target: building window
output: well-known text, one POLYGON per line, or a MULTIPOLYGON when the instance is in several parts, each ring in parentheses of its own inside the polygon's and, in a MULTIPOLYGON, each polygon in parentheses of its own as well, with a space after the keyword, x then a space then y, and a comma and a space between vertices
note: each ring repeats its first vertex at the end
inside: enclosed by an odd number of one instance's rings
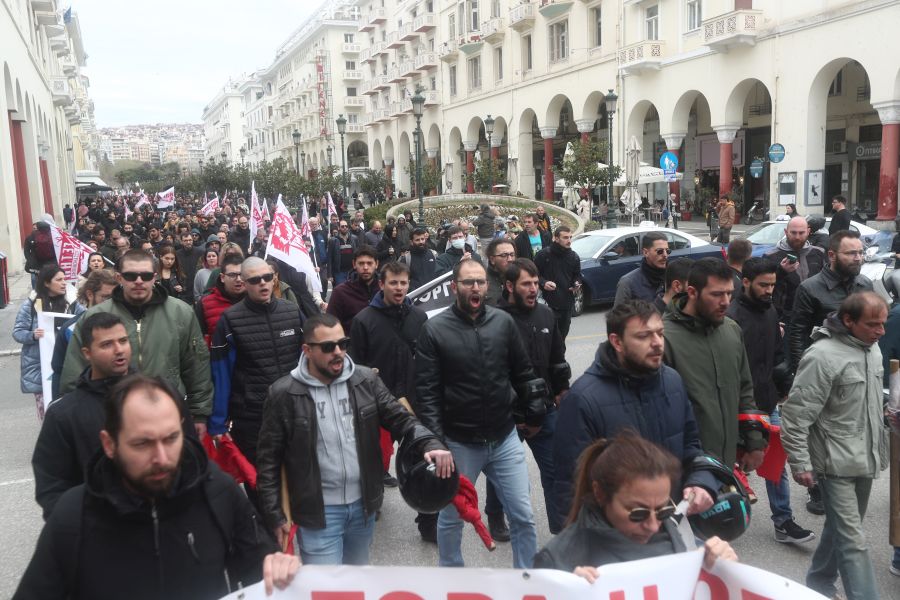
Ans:
POLYGON ((358 115, 353 113, 348 113, 347 115, 348 123, 353 124, 359 123, 358 122, 358 115))
POLYGON ((687 31, 693 31, 698 30, 701 26, 702 21, 701 0, 686 0, 687 31))
POLYGON ((469 31, 479 31, 480 29, 479 13, 478 8, 478 0, 470 0, 470 12, 471 18, 470 23, 470 27, 469 31))
POLYGON ((531 71, 533 67, 532 52, 532 35, 526 35, 522 37, 523 58, 522 62, 524 67, 525 72, 531 71))
POLYGON ((469 89, 471 91, 476 91, 481 89, 481 65, 480 56, 476 56, 467 60, 467 69, 469 89))
POLYGON ((592 41, 594 46, 598 47, 602 45, 602 32, 601 9, 599 6, 591 10, 592 21, 591 19, 592 33, 592 41))
POLYGON ((355 87, 348 87, 347 90, 347 96, 350 97, 356 97, 357 95, 357 88, 355 87))
POLYGON ((448 25, 449 39, 454 40, 456 37, 456 15, 451 13, 448 17, 448 25))
POLYGON ((568 21, 564 20, 550 25, 549 31, 550 49, 550 62, 554 63, 565 60, 568 55, 568 42, 567 27, 568 21))
POLYGON ((451 97, 457 96, 457 65, 451 65, 448 70, 449 74, 449 92, 451 97))
POLYGON ((654 5, 649 7, 645 11, 645 22, 646 40, 659 40, 659 5, 654 5))
POLYGON ((345 33, 343 37, 344 37, 344 43, 353 43, 354 41, 354 34, 352 33, 345 33))
POLYGON ((345 69, 348 70, 354 70, 356 69, 356 65, 355 61, 345 61, 345 69))
POLYGON ((828 92, 828 97, 834 96, 838 96, 842 95, 842 70, 839 70, 835 78, 832 82, 828 92))
POLYGON ((497 47, 494 51, 494 66, 495 80, 498 82, 502 81, 503 77, 503 51, 502 47, 497 47))
POLYGON ((432 91, 436 91, 436 78, 435 76, 431 76, 429 80, 430 82, 430 88, 432 91))
POLYGON ((501 16, 501 11, 500 0, 492 0, 491 5, 491 18, 497 18, 501 16))

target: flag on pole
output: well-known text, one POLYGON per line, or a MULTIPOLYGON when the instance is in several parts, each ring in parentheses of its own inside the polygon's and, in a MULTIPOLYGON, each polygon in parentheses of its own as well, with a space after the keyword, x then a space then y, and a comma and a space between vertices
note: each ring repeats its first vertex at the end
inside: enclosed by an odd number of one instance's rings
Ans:
POLYGON ((271 218, 266 199, 264 197, 261 202, 262 209, 263 213, 264 221, 268 221, 271 222, 271 218))
POLYGON ((218 195, 211 200, 205 203, 203 207, 200 210, 200 214, 206 216, 212 216, 219 207, 219 202, 218 195))
POLYGON ((332 214, 337 214, 337 212, 330 192, 326 192, 327 198, 328 214, 329 222, 332 214))
POLYGON ((259 200, 258 195, 255 189, 255 181, 253 181, 251 185, 251 193, 250 220, 249 227, 251 240, 254 239, 259 228, 264 227, 264 216, 261 208, 259 204, 259 200))
POLYGON ((174 186, 173 186, 162 192, 158 192, 157 195, 158 200, 157 204, 157 208, 163 209, 172 207, 175 203, 175 195, 174 186))
POLYGON ((315 291, 321 292, 321 280, 314 266, 307 247, 300 230, 294 222, 288 210, 281 200, 279 199, 275 207, 270 234, 266 250, 266 257, 272 256, 281 260, 307 275, 308 281, 315 291))
POLYGON ((301 235, 305 238, 311 239, 311 232, 310 227, 308 222, 309 218, 307 204, 306 199, 303 200, 300 228, 301 235))
POLYGON ((51 223, 51 234, 58 265, 65 273, 66 281, 77 282, 81 274, 87 271, 89 258, 94 251, 91 247, 84 243, 74 236, 51 223))
POLYGON ((133 211, 129 208, 127 201, 123 201, 124 207, 125 217, 126 221, 133 215, 133 211))
POLYGON ((146 204, 150 204, 150 202, 146 195, 142 191, 140 195, 140 197, 138 201, 135 205, 134 210, 139 210, 142 206, 146 204))

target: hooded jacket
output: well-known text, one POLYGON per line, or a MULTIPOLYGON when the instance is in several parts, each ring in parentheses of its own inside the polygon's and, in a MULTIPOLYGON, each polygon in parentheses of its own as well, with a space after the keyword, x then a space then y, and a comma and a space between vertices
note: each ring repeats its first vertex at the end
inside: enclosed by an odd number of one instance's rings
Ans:
POLYGON ((375 274, 367 285, 361 280, 354 271, 348 280, 336 286, 332 291, 326 312, 335 316, 340 320, 345 334, 350 333, 353 318, 367 306, 379 290, 379 285, 375 274))
POLYGON ((269 537, 259 530, 255 510, 235 482, 209 462, 198 442, 186 437, 179 471, 172 489, 166 497, 153 501, 133 495, 123 486, 121 474, 113 461, 100 452, 89 468, 86 483, 69 490, 61 497, 40 535, 35 552, 14 596, 15 600, 71 598, 89 600, 119 599, 125 596, 132 600, 168 598, 177 599, 217 599, 237 588, 239 583, 247 586, 261 579, 263 557, 274 550, 269 537))
POLYGON ((773 296, 773 303, 782 320, 786 322, 791 320, 793 313, 793 307, 797 290, 803 281, 819 273, 827 263, 827 256, 823 250, 807 241, 800 250, 795 250, 788 244, 786 239, 782 238, 775 248, 769 250, 763 255, 778 266, 776 273, 776 284, 773 296), (787 272, 781 267, 780 263, 789 253, 797 256, 799 265, 797 271, 787 272))
POLYGON ((428 248, 418 248, 411 246, 409 250, 401 255, 399 262, 408 265, 410 269, 410 291, 417 289, 435 278, 437 271, 437 252, 428 248))
POLYGON ((617 284, 614 305, 633 299, 640 299, 652 303, 658 295, 665 293, 665 269, 660 269, 650 266, 644 257, 639 267, 621 277, 617 284))
POLYGON ((436 260, 434 278, 448 272, 452 271, 456 264, 460 262, 464 253, 469 251, 471 258, 479 263, 484 264, 480 255, 476 252, 475 248, 468 244, 462 250, 454 248, 448 243, 445 252, 437 256, 436 260))
MULTIPOLYGON (((627 428, 634 429, 644 438, 664 447, 684 463, 704 453, 697 425, 688 395, 680 375, 671 367, 663 365, 656 371, 639 376, 623 369, 610 343, 605 341, 599 346, 593 362, 581 377, 576 380, 560 405, 553 450, 555 477, 554 491, 558 510, 565 515, 572 505, 575 473, 580 454, 597 439, 610 437, 627 428)), ((685 473, 683 487, 697 485, 706 488, 714 498, 717 487, 710 472, 685 473)), ((676 489, 672 495, 681 496, 676 489)))
POLYGON ((737 447, 739 443, 748 451, 763 449, 767 445, 759 432, 752 432, 744 439, 738 439, 738 414, 757 409, 753 396, 753 383, 740 326, 728 317, 718 326, 683 312, 688 299, 685 293, 674 298, 663 318, 665 343, 664 358, 666 364, 676 370, 682 379, 692 405, 704 451, 718 458, 727 465, 735 464, 737 447))
POLYGON ((564 341, 559 331, 555 315, 547 306, 536 303, 533 309, 523 309, 501 297, 497 306, 513 317, 537 377, 544 379, 554 396, 569 388, 570 367, 566 360, 564 341))
POLYGON ((570 310, 574 308, 574 294, 571 290, 576 283, 582 279, 581 272, 581 260, 577 253, 569 248, 565 248, 555 241, 535 255, 534 261, 539 270, 541 281, 552 281, 556 283, 556 289, 551 291, 542 290, 543 297, 551 308, 563 310, 570 310))
POLYGON ((759 409, 771 414, 780 400, 773 378, 774 367, 784 361, 783 342, 777 312, 771 303, 762 303, 751 298, 746 294, 741 294, 729 307, 726 313, 740 326, 750 368, 754 391, 754 399, 759 409))
POLYGON ((793 473, 810 471, 831 476, 875 478, 887 465, 887 431, 883 422, 882 356, 878 344, 867 345, 851 334, 833 313, 822 327, 817 327, 812 334, 812 344, 802 357, 788 399, 782 406, 781 439, 793 473))
MULTIPOLYGON (((380 427, 387 429, 396 440, 410 434, 415 440, 432 434, 397 402, 372 369, 355 365, 349 357, 345 358, 344 375, 328 388, 310 376, 305 355, 301 355, 297 368, 271 385, 264 411, 257 452, 259 506, 270 531, 286 522, 281 500, 283 472, 285 476, 290 508, 294 521, 302 527, 320 529, 325 527, 326 491, 330 497, 341 496, 361 498, 366 516, 371 515, 382 506, 383 498, 383 464, 379 449, 380 427), (358 481, 355 491, 350 490, 352 480, 358 481), (340 443, 334 437, 337 433, 345 436, 340 443), (329 451, 323 464, 321 452, 329 451), (346 389, 345 401, 341 387, 346 389)), ((431 437, 421 443, 423 452, 445 447, 431 437)))
MULTIPOLYGON (((22 393, 38 394, 43 392, 43 382, 42 378, 39 340, 34 338, 34 332, 38 327, 38 313, 51 310, 40 302, 35 292, 31 291, 20 307, 16 316, 12 333, 12 337, 23 346, 20 357, 20 371, 21 375, 20 384, 22 393)), ((70 285, 67 289, 63 312, 68 314, 81 315, 86 311, 74 298, 74 289, 70 285)), ((53 331, 47 331, 45 335, 55 335, 53 331)))
MULTIPOLYGON (((88 310, 85 314, 85 318, 97 312, 109 312, 119 317, 124 323, 132 349, 132 367, 148 376, 160 376, 167 379, 187 395, 187 405, 194 418, 204 422, 211 412, 213 391, 209 362, 209 353, 197 320, 191 306, 168 296, 160 286, 154 286, 150 300, 142 306, 133 306, 126 303, 121 286, 115 289, 110 299, 88 310)), ((67 352, 61 380, 61 392, 66 393, 74 388, 80 375, 88 365, 80 350, 82 346, 81 329, 85 319, 81 319, 74 328, 67 352)))

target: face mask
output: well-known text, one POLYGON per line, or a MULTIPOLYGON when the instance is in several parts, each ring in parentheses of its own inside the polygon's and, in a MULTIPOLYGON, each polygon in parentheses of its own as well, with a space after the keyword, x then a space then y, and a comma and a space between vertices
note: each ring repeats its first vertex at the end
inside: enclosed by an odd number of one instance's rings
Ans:
POLYGON ((455 239, 450 241, 450 243, 453 248, 462 250, 465 246, 465 240, 463 239, 455 239))

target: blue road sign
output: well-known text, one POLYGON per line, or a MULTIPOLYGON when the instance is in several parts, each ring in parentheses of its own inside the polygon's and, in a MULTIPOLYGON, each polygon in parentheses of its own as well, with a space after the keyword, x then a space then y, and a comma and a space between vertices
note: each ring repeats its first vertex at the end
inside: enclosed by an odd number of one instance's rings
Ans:
POLYGON ((678 164, 678 156, 672 152, 665 152, 660 158, 660 168, 663 168, 666 182, 672 182, 676 181, 676 171, 678 164))
POLYGON ((770 146, 768 152, 768 156, 770 161, 774 163, 778 163, 782 162, 785 156, 785 149, 783 145, 779 143, 775 143, 770 146))
POLYGON ((751 162, 750 169, 750 173, 753 178, 759 178, 763 175, 764 164, 761 159, 755 159, 751 162))

